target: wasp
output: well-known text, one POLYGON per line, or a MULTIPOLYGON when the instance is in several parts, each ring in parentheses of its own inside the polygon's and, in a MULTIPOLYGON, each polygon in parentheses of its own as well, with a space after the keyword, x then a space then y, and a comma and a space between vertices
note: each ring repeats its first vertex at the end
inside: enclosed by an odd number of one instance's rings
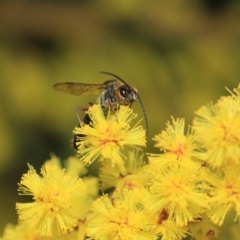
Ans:
MULTIPOLYGON (((138 94, 137 89, 130 85, 129 85, 122 79, 116 75, 108 72, 101 72, 101 73, 109 75, 115 78, 115 79, 107 81, 101 84, 77 83, 68 82, 60 83, 56 83, 53 87, 57 90, 78 96, 85 96, 93 94, 98 94, 97 103, 100 104, 105 115, 107 115, 109 108, 114 113, 117 109, 119 105, 131 106, 134 102, 138 99, 140 103, 143 110, 146 126, 147 128, 147 119, 145 111, 141 100, 138 94)), ((81 124, 90 124, 91 120, 87 113, 84 118, 81 118, 77 111, 80 110, 87 111, 88 108, 77 107, 76 110, 80 125, 81 124)), ((78 136, 74 134, 73 141, 73 146, 77 151, 77 146, 76 144, 78 140, 78 136)), ((90 107, 93 103, 89 103, 90 107)))

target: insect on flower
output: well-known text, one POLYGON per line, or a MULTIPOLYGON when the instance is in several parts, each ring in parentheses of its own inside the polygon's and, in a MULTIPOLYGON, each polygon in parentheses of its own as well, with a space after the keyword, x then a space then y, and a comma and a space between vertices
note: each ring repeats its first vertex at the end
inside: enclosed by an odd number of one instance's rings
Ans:
MULTIPOLYGON (((142 108, 146 126, 146 130, 148 126, 147 117, 143 105, 136 88, 129 85, 122 79, 114 74, 107 72, 99 72, 101 73, 109 75, 116 79, 106 81, 102 84, 78 83, 64 82, 66 83, 58 83, 53 86, 55 89, 63 92, 72 94, 77 96, 82 95, 80 96, 85 96, 93 94, 100 94, 97 101, 101 106, 105 116, 107 115, 109 108, 112 113, 116 111, 119 105, 130 106, 132 105, 134 101, 138 99, 142 108)), ((78 111, 80 110, 87 111, 88 108, 81 107, 77 107, 76 110, 77 116, 79 120, 80 125, 83 124, 90 124, 91 120, 87 113, 84 118, 81 118, 78 111)), ((77 148, 76 144, 77 140, 77 135, 74 135, 73 140, 73 146, 76 150, 77 148)), ((94 105, 91 103, 89 103, 89 106, 94 105)))

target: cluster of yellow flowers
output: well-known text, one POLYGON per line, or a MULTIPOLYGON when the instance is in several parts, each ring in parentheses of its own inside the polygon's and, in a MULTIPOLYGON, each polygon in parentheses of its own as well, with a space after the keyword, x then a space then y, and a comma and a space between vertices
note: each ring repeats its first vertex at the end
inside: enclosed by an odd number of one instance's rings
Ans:
POLYGON ((87 112, 92 122, 76 128, 74 132, 78 137, 78 157, 71 157, 61 165, 61 161, 56 156, 52 155, 50 160, 46 161, 39 175, 30 164, 29 171, 23 175, 19 185, 19 194, 32 196, 32 203, 17 203, 16 207, 19 215, 19 222, 16 226, 7 225, 1 240, 31 240, 56 239, 82 240, 86 239, 105 240, 130 240, 134 239, 149 240, 156 239, 169 240, 182 239, 188 236, 201 240, 216 239, 228 212, 232 211, 236 214, 235 220, 240 218, 240 86, 227 96, 220 98, 217 103, 204 106, 198 110, 192 126, 185 130, 185 119, 173 119, 167 123, 166 129, 154 137, 155 145, 159 150, 159 154, 145 153, 144 148, 146 144, 146 132, 139 122, 132 124, 137 117, 128 106, 120 106, 118 111, 113 114, 104 115, 100 105, 92 105, 87 112), (97 159, 100 163, 98 178, 88 176, 86 166, 90 164, 97 159))

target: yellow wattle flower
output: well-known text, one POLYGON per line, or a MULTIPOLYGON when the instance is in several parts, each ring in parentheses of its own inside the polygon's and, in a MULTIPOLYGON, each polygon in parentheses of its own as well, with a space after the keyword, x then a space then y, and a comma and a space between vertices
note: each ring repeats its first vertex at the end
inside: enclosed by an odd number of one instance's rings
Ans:
POLYGON ((74 133, 78 135, 83 135, 83 137, 79 137, 78 146, 78 152, 81 161, 86 164, 90 164, 100 156, 100 161, 107 159, 112 162, 113 167, 116 164, 120 165, 124 163, 123 162, 124 157, 121 151, 125 146, 129 146, 133 147, 138 146, 142 146, 142 147, 146 145, 145 130, 139 124, 139 122, 132 127, 130 125, 133 119, 137 117, 133 112, 131 108, 127 106, 119 106, 119 109, 113 114, 109 114, 105 116, 102 109, 100 105, 94 105, 88 109, 88 113, 92 121, 89 125, 85 124, 80 127, 75 128, 74 133))
POLYGON ((71 231, 76 227, 77 227, 80 219, 83 214, 81 204, 86 206, 85 202, 88 202, 85 192, 85 186, 82 180, 77 177, 65 173, 65 169, 60 169, 56 164, 48 163, 41 168, 41 176, 37 174, 33 167, 29 165, 29 169, 28 173, 24 174, 19 185, 19 189, 20 195, 29 195, 33 197, 33 202, 25 203, 17 203, 16 206, 20 220, 29 221, 40 235, 51 236, 56 230, 62 233, 67 233, 71 231))

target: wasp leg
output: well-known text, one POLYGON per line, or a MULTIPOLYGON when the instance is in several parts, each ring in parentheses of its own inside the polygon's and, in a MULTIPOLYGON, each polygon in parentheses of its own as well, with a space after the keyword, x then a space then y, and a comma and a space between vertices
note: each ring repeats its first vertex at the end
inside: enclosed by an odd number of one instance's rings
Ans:
POLYGON ((94 104, 90 102, 88 102, 89 107, 92 107, 94 104))
POLYGON ((90 107, 94 105, 93 103, 89 102, 88 103, 89 107, 83 107, 79 107, 79 106, 75 108, 75 111, 80 125, 83 124, 89 124, 90 121, 85 122, 87 121, 83 120, 85 119, 81 117, 80 112, 81 111, 85 112, 88 111, 89 108, 90 107))
MULTIPOLYGON (((88 103, 89 107, 77 107, 75 109, 77 117, 79 122, 78 127, 80 127, 86 124, 89 125, 91 123, 91 119, 87 113, 83 118, 82 118, 80 114, 80 111, 84 111, 84 112, 88 111, 89 108, 90 107, 94 104, 90 102, 88 103)), ((79 140, 79 137, 83 137, 86 135, 78 134, 74 134, 73 137, 72 141, 73 147, 76 151, 78 149, 78 145, 77 143, 82 140, 79 140)))
POLYGON ((116 110, 118 109, 114 109, 112 102, 109 97, 108 99, 108 103, 110 111, 113 113, 116 119, 116 122, 118 122, 118 121, 116 114, 116 110))
POLYGON ((86 112, 88 109, 88 107, 76 107, 75 109, 76 113, 79 123, 80 127, 83 123, 84 125, 84 120, 81 116, 80 113, 80 111, 82 111, 86 112))

